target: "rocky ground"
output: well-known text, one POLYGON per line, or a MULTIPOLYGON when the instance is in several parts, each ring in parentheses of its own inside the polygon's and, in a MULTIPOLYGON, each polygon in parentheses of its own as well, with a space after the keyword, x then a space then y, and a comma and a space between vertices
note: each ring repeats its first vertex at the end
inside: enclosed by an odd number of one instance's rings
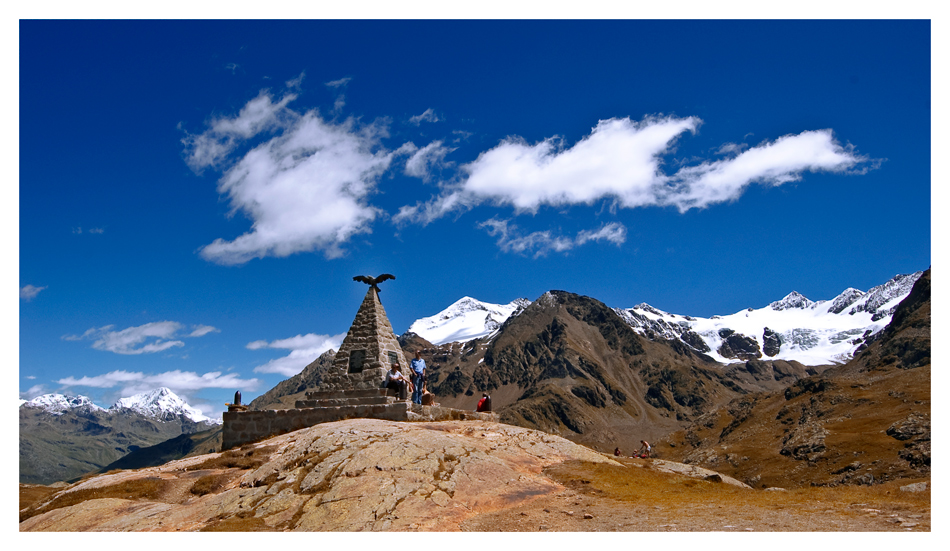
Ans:
POLYGON ((816 530, 893 531, 930 531, 930 491, 902 492, 896 484, 862 488, 810 488, 782 491, 754 490, 737 481, 697 467, 659 460, 613 459, 554 435, 497 423, 477 422, 409 423, 356 419, 315 426, 234 450, 170 462, 164 466, 114 472, 58 488, 21 485, 20 531, 732 531, 812 531, 816 530))

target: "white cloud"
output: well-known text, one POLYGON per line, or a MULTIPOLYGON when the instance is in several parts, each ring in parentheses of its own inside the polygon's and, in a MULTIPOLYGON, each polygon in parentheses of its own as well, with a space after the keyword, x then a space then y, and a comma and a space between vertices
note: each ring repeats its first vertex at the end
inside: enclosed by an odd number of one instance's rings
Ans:
POLYGON ((736 200, 749 184, 756 182, 766 185, 777 186, 787 182, 800 180, 803 172, 843 172, 870 160, 865 157, 855 154, 852 148, 840 145, 834 138, 831 130, 819 130, 784 136, 770 143, 765 143, 747 150, 731 158, 683 168, 667 180, 667 184, 657 196, 659 204, 676 206, 681 213, 693 208, 704 208, 712 204, 736 200))
POLYGON ((204 416, 221 421, 223 417, 223 412, 219 405, 202 402, 195 402, 189 399, 183 397, 190 406, 200 411, 204 416))
POLYGON ((48 286, 37 287, 29 284, 20 289, 20 298, 28 302, 34 298, 42 291, 48 288, 48 286))
MULTIPOLYGON (((352 77, 346 77, 325 83, 327 87, 335 89, 341 88, 345 88, 350 81, 352 77)), ((332 111, 335 115, 341 113, 346 101, 343 93, 337 94, 332 111)))
POLYGON ((702 121, 695 117, 648 117, 638 122, 627 119, 601 120, 590 134, 569 148, 556 136, 531 146, 519 138, 509 138, 461 168, 466 175, 457 182, 444 184, 442 193, 428 202, 400 208, 393 220, 426 224, 453 211, 464 210, 483 203, 513 207, 516 212, 535 213, 542 206, 590 205, 599 200, 613 200, 619 207, 674 206, 681 211, 737 199, 751 182, 773 185, 800 179, 804 171, 845 171, 869 160, 836 142, 830 130, 810 131, 788 136, 739 152, 744 145, 726 144, 719 151, 737 153, 734 157, 681 168, 671 176, 662 171, 662 157, 672 151, 678 137, 685 132, 696 132, 702 121))
MULTIPOLYGON (((88 339, 95 339, 91 348, 126 355, 132 355, 161 352, 170 348, 184 346, 184 342, 177 340, 179 332, 185 328, 181 323, 170 321, 149 323, 116 331, 112 330, 115 325, 109 325, 98 328, 90 328, 81 335, 64 335, 61 339, 69 341, 76 341, 88 339)), ((199 325, 185 337, 199 337, 219 330, 211 326, 199 325)))
POLYGON ((444 159, 447 154, 454 150, 454 148, 448 148, 443 146, 443 142, 439 141, 434 141, 428 145, 415 151, 409 158, 406 163, 405 174, 423 179, 425 181, 430 180, 432 169, 437 169, 447 166, 444 159))
POLYGON ((259 340, 248 343, 247 348, 253 350, 267 348, 291 350, 287 356, 275 359, 255 368, 254 371, 260 373, 277 373, 288 377, 298 374, 310 363, 329 349, 338 349, 347 334, 343 333, 334 336, 310 334, 281 339, 270 342, 259 340))
POLYGON ((393 155, 380 146, 380 139, 388 134, 381 124, 360 125, 352 118, 338 124, 324 121, 315 110, 299 115, 285 106, 296 96, 290 93, 277 103, 265 92, 246 105, 236 117, 216 119, 205 133, 186 138, 189 163, 195 170, 227 164, 239 144, 266 131, 275 133, 235 160, 219 179, 218 192, 228 196, 233 213, 241 211, 253 221, 251 231, 229 241, 220 237, 200 250, 203 258, 217 263, 233 265, 268 256, 283 257, 296 253, 320 250, 329 258, 343 256, 342 246, 354 235, 371 232, 370 225, 382 211, 368 204, 368 199, 375 191, 378 177, 389 168, 393 155))
POLYGON ((576 245, 582 245, 590 241, 599 241, 604 240, 615 244, 619 246, 625 242, 627 231, 625 225, 615 222, 606 224, 598 230, 594 231, 590 231, 586 230, 579 232, 575 242, 576 245))
POLYGON ((99 388, 111 388, 118 385, 131 382, 140 381, 144 378, 144 374, 139 372, 129 372, 122 370, 117 370, 105 374, 92 377, 84 376, 78 379, 71 376, 56 381, 57 383, 68 386, 83 386, 99 388))
POLYGON ((197 135, 186 134, 182 141, 186 148, 186 161, 192 169, 198 172, 208 167, 218 168, 238 146, 248 139, 264 131, 272 131, 286 126, 293 117, 293 112, 286 108, 287 104, 297 98, 296 94, 288 93, 275 104, 267 91, 262 91, 259 95, 244 106, 237 117, 218 117, 208 123, 209 128, 204 133, 197 135))
POLYGON ((352 77, 345 77, 340 79, 332 81, 326 82, 325 85, 332 88, 338 88, 347 85, 352 79, 352 77))
POLYGON ((719 148, 716 152, 717 155, 728 155, 738 153, 744 150, 749 146, 745 143, 737 144, 729 142, 722 145, 719 148))
POLYGON ((212 326, 202 325, 194 326, 193 331, 187 336, 192 337, 200 337, 208 334, 212 332, 220 333, 220 329, 218 329, 212 326))
POLYGON ((414 125, 419 126, 423 122, 437 122, 441 120, 431 107, 429 108, 421 114, 410 117, 409 122, 414 125))
POLYGON ((29 401, 36 397, 47 393, 44 384, 38 384, 31 387, 25 391, 19 392, 19 398, 23 400, 29 401))
POLYGON ((496 243, 503 252, 510 252, 518 254, 533 254, 534 258, 544 256, 552 252, 565 252, 592 241, 609 241, 619 246, 625 242, 627 231, 625 225, 615 222, 606 224, 596 231, 584 230, 579 232, 575 238, 555 235, 550 231, 537 231, 526 235, 522 234, 518 226, 507 220, 493 218, 480 223, 478 227, 485 228, 489 235, 499 237, 496 243))
POLYGON ((262 382, 257 378, 241 379, 237 374, 224 374, 220 371, 212 371, 200 375, 194 372, 177 370, 151 374, 119 370, 96 376, 76 378, 71 376, 55 381, 67 387, 80 386, 99 388, 107 388, 122 387, 121 396, 128 396, 165 386, 180 395, 207 388, 241 388, 254 391, 262 382))
POLYGON ((300 89, 303 81, 305 77, 305 71, 302 71, 298 76, 292 79, 285 81, 285 86, 289 89, 300 89))
POLYGON ((89 233, 94 234, 103 234, 105 230, 103 229, 105 228, 93 228, 89 230, 89 233))

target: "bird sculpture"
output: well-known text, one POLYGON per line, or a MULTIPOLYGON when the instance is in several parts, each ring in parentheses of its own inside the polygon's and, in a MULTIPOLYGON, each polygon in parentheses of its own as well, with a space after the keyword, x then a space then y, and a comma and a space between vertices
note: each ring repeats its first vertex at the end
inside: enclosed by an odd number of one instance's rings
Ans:
POLYGON ((391 279, 395 280, 395 276, 388 274, 382 274, 374 278, 370 276, 357 276, 353 277, 353 281, 359 281, 365 283, 369 285, 378 292, 381 292, 378 286, 378 284, 386 280, 391 279))

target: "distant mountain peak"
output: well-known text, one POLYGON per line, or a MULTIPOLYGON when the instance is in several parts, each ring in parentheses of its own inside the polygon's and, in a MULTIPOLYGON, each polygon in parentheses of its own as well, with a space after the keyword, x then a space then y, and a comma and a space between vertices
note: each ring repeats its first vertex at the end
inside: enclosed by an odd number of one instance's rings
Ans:
POLYGON ((838 314, 859 300, 867 294, 863 291, 850 287, 831 300, 833 301, 828 311, 831 313, 838 314))
POLYGON ((104 411, 104 409, 94 404, 90 398, 80 395, 74 396, 70 396, 54 393, 37 396, 31 400, 23 402, 20 406, 41 408, 52 414, 59 415, 70 409, 81 408, 104 411))
POLYGON ((856 303, 849 313, 853 315, 859 312, 868 312, 879 319, 892 314, 900 300, 909 294, 914 284, 924 272, 919 271, 912 274, 898 274, 885 283, 869 290, 864 298, 856 303))
POLYGON ((163 420, 173 416, 182 415, 196 422, 213 422, 210 418, 206 417, 197 409, 191 406, 166 387, 160 387, 156 389, 129 397, 120 399, 111 406, 110 410, 117 411, 124 409, 130 409, 146 416, 159 418, 163 420))
POLYGON ((782 299, 774 302, 769 305, 772 310, 779 311, 791 309, 807 309, 813 307, 816 303, 808 299, 803 295, 795 291, 793 291, 782 299))
POLYGON ((498 329, 507 319, 518 314, 531 302, 521 297, 505 305, 487 303, 467 296, 460 299, 439 313, 416 321, 409 327, 408 332, 414 333, 434 344, 439 345, 451 342, 464 342, 487 336, 498 329))

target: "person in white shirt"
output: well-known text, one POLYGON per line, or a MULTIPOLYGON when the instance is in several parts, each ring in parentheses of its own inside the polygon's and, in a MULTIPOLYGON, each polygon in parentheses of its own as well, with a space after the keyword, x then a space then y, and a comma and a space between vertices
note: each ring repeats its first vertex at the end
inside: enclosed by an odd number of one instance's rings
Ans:
POLYGON ((405 375, 400 372, 398 362, 394 362, 391 366, 391 370, 386 375, 384 382, 384 386, 387 388, 395 389, 398 395, 398 399, 403 401, 408 399, 408 389, 411 383, 408 380, 405 375))

